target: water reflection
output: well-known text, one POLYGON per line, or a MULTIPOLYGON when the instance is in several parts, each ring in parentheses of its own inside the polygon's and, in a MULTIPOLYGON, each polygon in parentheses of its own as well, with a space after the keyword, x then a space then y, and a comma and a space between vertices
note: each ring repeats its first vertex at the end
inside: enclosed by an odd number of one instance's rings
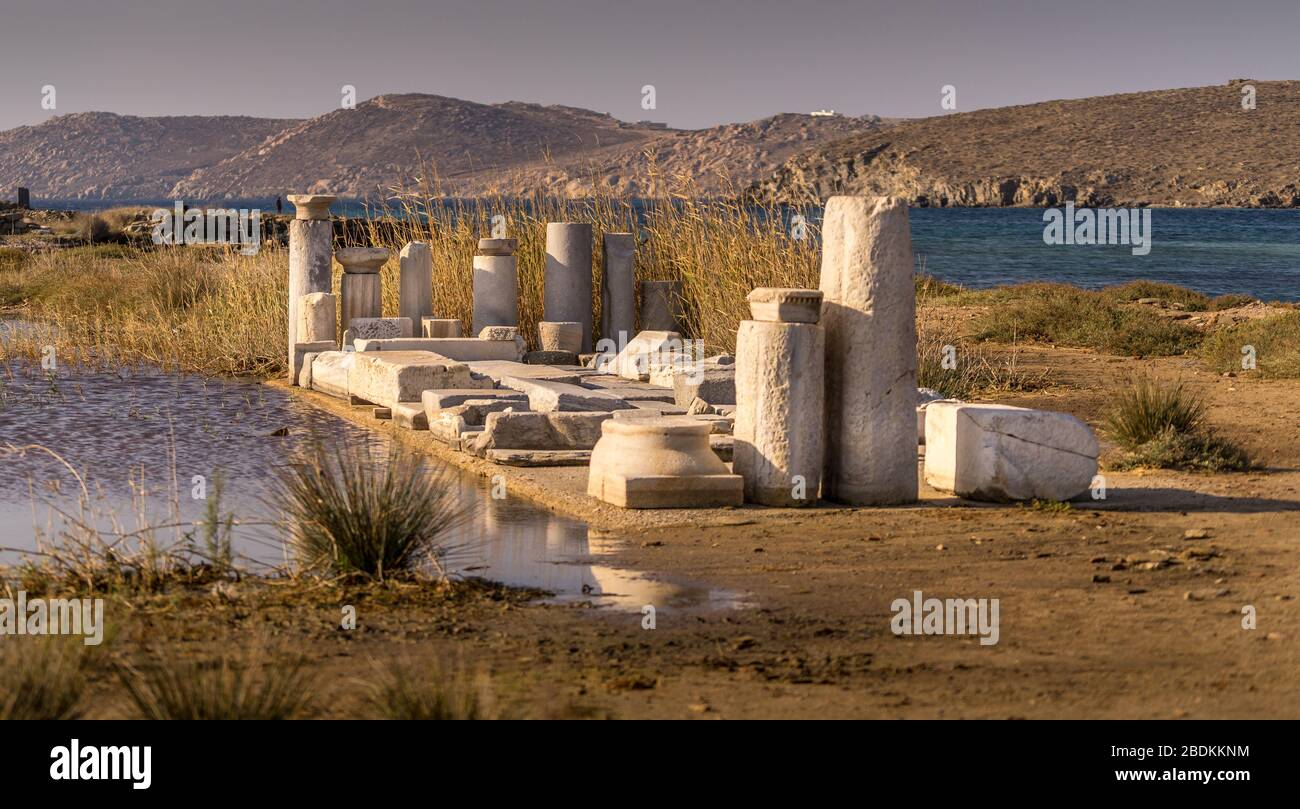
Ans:
MULTIPOLYGON (((209 498, 222 480, 221 510, 240 519, 233 533, 234 551, 247 566, 281 568, 287 563, 279 531, 262 524, 274 519, 264 501, 276 467, 312 441, 366 445, 379 455, 388 448, 382 435, 320 410, 278 389, 249 381, 166 374, 150 368, 114 372, 62 369, 52 375, 30 365, 10 363, 0 369, 0 446, 39 447, 20 454, 0 454, 0 549, 0 564, 12 564, 37 545, 38 534, 48 537, 59 528, 57 509, 74 508, 83 480, 101 528, 168 523, 176 513, 187 523, 203 519, 208 501, 194 497, 199 479, 209 498)), ((595 605, 638 611, 648 603, 658 610, 723 608, 742 605, 736 595, 704 586, 663 581, 646 574, 601 563, 617 549, 610 537, 590 535, 585 523, 548 512, 519 498, 492 499, 489 480, 460 472, 455 476, 465 501, 474 506, 475 519, 453 531, 448 541, 464 548, 447 565, 452 572, 551 592, 555 602, 590 601, 595 605)), ((180 539, 182 529, 169 529, 162 538, 180 539)))

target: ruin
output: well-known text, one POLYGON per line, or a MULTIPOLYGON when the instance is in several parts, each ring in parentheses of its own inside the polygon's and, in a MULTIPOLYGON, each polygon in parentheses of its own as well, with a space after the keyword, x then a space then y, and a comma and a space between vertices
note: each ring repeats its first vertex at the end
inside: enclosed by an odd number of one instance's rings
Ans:
POLYGON ((824 216, 820 288, 824 295, 821 322, 825 330, 826 469, 823 484, 824 497, 853 505, 881 505, 913 502, 917 497, 915 294, 907 203, 894 198, 832 197, 827 203, 824 216))
POLYGON ((518 243, 513 239, 479 239, 478 252, 473 259, 473 306, 471 330, 476 335, 489 326, 518 326, 518 293, 517 260, 514 253, 518 243))
POLYGON ((287 354, 290 369, 294 367, 295 345, 301 341, 297 331, 299 320, 297 308, 302 297, 310 293, 332 291, 332 264, 333 224, 330 219, 329 206, 338 199, 331 195, 308 194, 304 195, 291 195, 287 198, 295 206, 296 214, 289 226, 289 281, 288 285, 287 354))
POLYGON ((753 319, 740 322, 737 343, 735 381, 736 402, 734 454, 734 470, 745 479, 745 496, 747 501, 774 506, 808 506, 818 499, 823 464, 824 364, 825 337, 819 319, 823 293, 814 290, 759 288, 748 295, 753 319))
MULTIPOLYGON (((341 248, 335 255, 344 269, 341 296, 314 289, 296 299, 290 374, 298 385, 361 405, 404 429, 426 431, 446 447, 500 464, 518 466, 588 466, 587 493, 623 508, 708 508, 752 503, 785 507, 813 506, 820 497, 856 505, 907 503, 918 498, 918 445, 926 446, 925 479, 932 488, 964 497, 995 500, 1068 499, 1086 491, 1097 468, 1097 442, 1088 426, 1065 414, 953 401, 915 386, 914 293, 906 206, 896 200, 837 197, 826 208, 820 289, 757 288, 748 295, 751 317, 738 325, 736 356, 705 356, 702 343, 682 337, 675 281, 642 284, 642 321, 676 328, 644 329, 628 339, 633 235, 606 233, 601 297, 610 307, 601 330, 620 334, 578 362, 592 336, 591 227, 576 223, 549 223, 545 282, 547 319, 537 324, 538 350, 530 351, 519 326, 515 240, 481 239, 474 260, 474 337, 462 337, 460 320, 432 316, 430 255, 418 242, 403 248, 398 280, 401 317, 381 317, 381 269, 390 252, 374 247, 341 248), (336 338, 340 319, 345 329, 342 351, 336 338)), ((330 255, 317 219, 305 218, 299 228, 292 267, 317 272, 330 255)), ((300 215, 327 215, 328 198, 311 197, 300 206, 300 215)))
POLYGON ((578 322, 582 327, 580 353, 591 352, 593 343, 592 225, 583 223, 547 223, 544 287, 544 319, 549 322, 578 322))

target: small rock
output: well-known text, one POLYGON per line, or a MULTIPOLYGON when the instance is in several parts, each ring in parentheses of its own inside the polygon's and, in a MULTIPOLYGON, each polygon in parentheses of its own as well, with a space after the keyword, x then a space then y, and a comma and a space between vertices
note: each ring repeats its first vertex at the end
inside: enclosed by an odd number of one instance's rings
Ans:
POLYGON ((1094 574, 1092 578, 1092 583, 1110 583, 1111 580, 1109 576, 1100 574, 1094 574))
POLYGON ((1193 528, 1185 531, 1183 537, 1184 539, 1193 540, 1210 538, 1210 534, 1207 529, 1201 528, 1193 528))

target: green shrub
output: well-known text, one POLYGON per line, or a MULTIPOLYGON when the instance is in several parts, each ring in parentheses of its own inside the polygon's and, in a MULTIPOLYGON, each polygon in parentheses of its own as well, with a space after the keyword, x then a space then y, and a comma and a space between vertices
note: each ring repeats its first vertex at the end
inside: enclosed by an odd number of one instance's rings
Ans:
POLYGON ((448 550, 440 540, 470 514, 462 502, 453 477, 442 467, 429 468, 430 462, 395 446, 385 461, 375 462, 363 446, 331 450, 315 447, 283 469, 277 479, 273 498, 289 519, 292 547, 307 567, 321 567, 339 575, 360 574, 381 579, 391 574, 415 570, 428 562, 437 565, 448 550))
POLYGON ((1205 425, 1206 405, 1200 396, 1188 390, 1182 382, 1167 384, 1140 376, 1120 392, 1106 422, 1108 432, 1125 451, 1111 466, 1120 469, 1148 467, 1206 471, 1238 471, 1250 468, 1251 460, 1244 450, 1213 434, 1205 425))
POLYGON ((1263 377, 1280 378, 1300 378, 1300 311, 1292 311, 1276 317, 1251 320, 1217 331, 1206 339, 1199 352, 1201 358, 1217 372, 1256 373, 1263 377), (1256 369, 1248 371, 1242 367, 1243 349, 1248 346, 1254 349, 1256 369))

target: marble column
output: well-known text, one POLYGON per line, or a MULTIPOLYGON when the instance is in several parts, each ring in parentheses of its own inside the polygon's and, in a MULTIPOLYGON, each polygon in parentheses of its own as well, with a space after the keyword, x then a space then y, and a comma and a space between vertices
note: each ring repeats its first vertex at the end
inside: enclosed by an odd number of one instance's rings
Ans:
POLYGON ((605 233, 603 239, 602 282, 601 293, 601 337, 613 340, 617 346, 625 346, 636 334, 636 315, 634 263, 636 236, 632 233, 605 233))
POLYGON ((591 352, 593 343, 592 225, 583 223, 552 223, 547 223, 544 286, 544 320, 552 322, 580 322, 583 327, 581 352, 591 352))
POLYGON ((491 326, 518 326, 518 293, 517 260, 514 254, 517 244, 516 239, 479 239, 478 254, 473 259, 473 307, 471 329, 473 335, 479 335, 484 328, 491 326))
POLYGON ((915 289, 907 203, 899 198, 832 197, 825 207, 820 285, 824 298, 821 322, 826 334, 826 467, 823 488, 824 497, 854 505, 881 505, 914 502, 917 498, 915 289))
POLYGON ((676 281, 642 281, 640 285, 641 296, 640 307, 640 331, 661 331, 682 332, 680 313, 680 283, 676 281))
POLYGON ((801 507, 817 503, 823 467, 824 362, 824 332, 818 322, 823 294, 818 290, 758 288, 749 295, 752 318, 739 324, 735 367, 736 407, 734 430, 733 472, 744 476, 746 501, 772 506, 801 507))
POLYGON ((345 330, 349 329, 351 321, 358 318, 382 318, 382 286, 380 270, 391 254, 387 249, 371 247, 351 247, 336 250, 335 257, 343 267, 344 272, 341 284, 341 321, 345 330))
POLYGON ((293 369, 296 343, 301 342, 297 332, 300 321, 298 306, 303 296, 315 292, 332 292, 332 262, 333 226, 328 208, 338 198, 331 195, 305 194, 288 196, 288 200, 295 206, 296 214, 289 226, 289 267, 287 333, 287 368, 293 369))
POLYGON ((432 258, 429 246, 423 242, 410 242, 402 248, 399 258, 399 317, 410 317, 413 324, 420 324, 423 318, 433 314, 432 295, 432 258))

